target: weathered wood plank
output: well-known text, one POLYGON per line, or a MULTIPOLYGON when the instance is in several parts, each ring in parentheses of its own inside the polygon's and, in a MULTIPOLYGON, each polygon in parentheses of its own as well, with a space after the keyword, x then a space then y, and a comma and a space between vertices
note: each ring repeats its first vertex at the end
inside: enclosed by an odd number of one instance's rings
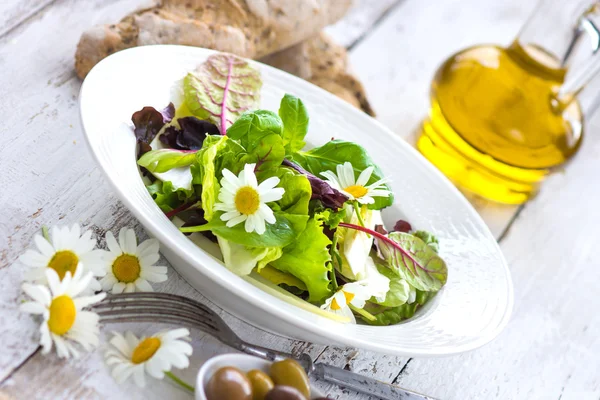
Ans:
POLYGON ((583 399, 598 399, 600 395, 600 361, 597 356, 600 352, 600 317, 597 312, 598 297, 597 283, 600 278, 600 263, 596 256, 598 229, 600 218, 597 208, 600 196, 596 173, 600 167, 600 140, 592 133, 600 128, 598 116, 589 127, 589 134, 580 152, 564 172, 550 177, 537 198, 527 204, 502 243, 502 248, 511 269, 515 290, 515 306, 512 320, 498 339, 480 350, 452 358, 412 360, 398 380, 400 384, 446 399, 583 399))
POLYGON ((20 0, 10 1, 0 1, 0 38, 23 22, 35 15, 40 11, 56 0, 20 0))

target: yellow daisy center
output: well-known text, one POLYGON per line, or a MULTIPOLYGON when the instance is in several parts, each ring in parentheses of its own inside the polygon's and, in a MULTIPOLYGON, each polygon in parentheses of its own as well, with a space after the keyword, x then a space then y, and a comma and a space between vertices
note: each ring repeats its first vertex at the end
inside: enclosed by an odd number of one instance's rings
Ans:
POLYGON ((136 281, 140 276, 141 269, 138 257, 133 255, 127 254, 122 254, 116 258, 112 265, 113 273, 115 277, 119 282, 128 283, 132 283, 136 281))
POLYGON ((64 251, 59 251, 54 254, 47 266, 52 269, 56 271, 61 281, 63 279, 67 272, 71 272, 72 277, 76 270, 79 260, 76 254, 69 250, 62 250, 64 251))
POLYGON ((49 318, 47 323, 50 331, 57 335, 62 335, 69 331, 75 321, 76 315, 77 314, 75 305, 72 299, 68 295, 63 295, 52 300, 49 310, 50 312, 49 318))
POLYGON ((156 352, 159 348, 161 344, 160 339, 154 337, 150 337, 145 339, 138 344, 134 350, 132 354, 131 361, 135 364, 139 364, 144 362, 151 358, 156 352))
POLYGON ((367 194, 368 193, 368 189, 361 185, 352 185, 347 187, 343 190, 350 194, 355 198, 360 198, 367 194))
POLYGON ((340 306, 336 300, 336 298, 333 299, 331 303, 331 309, 334 310, 339 310, 344 306, 347 304, 352 301, 352 299, 356 296, 352 293, 346 292, 342 290, 342 292, 344 295, 346 302, 344 305, 340 306))
POLYGON ((242 214, 249 215, 253 214, 258 210, 260 203, 259 193, 253 188, 249 186, 245 186, 238 189, 234 200, 237 211, 242 214))

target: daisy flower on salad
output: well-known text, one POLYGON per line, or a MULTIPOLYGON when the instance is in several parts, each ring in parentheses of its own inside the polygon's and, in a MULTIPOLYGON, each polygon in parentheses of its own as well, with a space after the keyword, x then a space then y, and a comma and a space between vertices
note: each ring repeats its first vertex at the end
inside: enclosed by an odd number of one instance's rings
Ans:
POLYGON ((221 181, 221 188, 218 197, 219 202, 213 208, 224 212, 220 217, 222 221, 226 221, 226 227, 233 227, 245 221, 245 231, 249 233, 254 232, 262 235, 266 229, 266 223, 271 224, 276 222, 273 211, 266 203, 280 200, 285 192, 283 188, 276 187, 281 180, 277 177, 271 177, 258 184, 254 170, 256 164, 246 164, 237 177, 227 169, 222 169, 223 177, 221 181))
MULTIPOLYGON (((63 280, 68 272, 72 276, 76 275, 76 270, 81 269, 84 276, 87 271, 92 272, 93 277, 100 277, 105 275, 102 263, 102 250, 95 249, 97 243, 92 237, 92 232, 88 230, 82 233, 79 225, 75 224, 70 227, 53 226, 48 235, 43 229, 45 237, 41 234, 36 234, 33 241, 37 249, 29 249, 18 258, 20 262, 31 268, 26 274, 25 280, 35 283, 42 284, 47 284, 46 273, 50 269, 56 272, 59 280, 63 280)), ((92 277, 89 287, 91 291, 97 291, 101 288, 99 282, 92 277)))
POLYGON ((389 279, 378 272, 373 260, 369 257, 366 264, 368 277, 359 281, 346 283, 342 286, 329 298, 325 302, 320 308, 349 318, 352 322, 356 322, 354 315, 351 308, 362 309, 365 305, 366 301, 373 297, 381 301, 385 300, 386 295, 389 290, 389 279))
POLYGON ((55 344, 59 358, 79 357, 79 353, 76 344, 80 345, 84 350, 89 351, 98 345, 99 341, 99 316, 94 312, 82 310, 86 307, 100 301, 105 297, 105 292, 92 296, 79 296, 92 281, 92 273, 88 272, 84 277, 82 274, 83 268, 77 268, 74 277, 68 270, 61 281, 58 275, 54 269, 48 268, 45 275, 49 286, 26 283, 21 288, 33 301, 24 302, 20 307, 21 311, 27 313, 41 315, 43 319, 40 326, 42 353, 47 354, 55 344))
POLYGON ((104 262, 106 274, 100 281, 103 290, 115 294, 124 292, 147 291, 154 291, 150 283, 157 283, 167 281, 167 267, 154 265, 159 259, 159 242, 155 239, 148 239, 138 245, 134 230, 130 228, 122 228, 119 233, 118 243, 112 232, 107 232, 105 237, 108 249, 105 253, 104 262))
POLYGON ((165 374, 171 376, 170 371, 172 367, 181 369, 189 366, 189 357, 193 351, 192 346, 184 340, 189 339, 189 330, 183 328, 160 332, 150 337, 137 338, 132 332, 128 331, 125 335, 115 332, 109 343, 112 347, 105 353, 105 360, 107 365, 112 366, 112 376, 119 384, 124 382, 131 376, 138 387, 145 387, 146 374, 157 379, 163 379, 165 374))
POLYGON ((350 162, 346 162, 336 166, 336 170, 337 174, 332 171, 324 171, 321 174, 331 186, 348 196, 350 200, 355 200, 362 204, 372 204, 375 202, 374 197, 389 197, 391 193, 386 187, 387 179, 381 179, 367 186, 367 184, 374 170, 373 166, 368 167, 360 173, 359 177, 355 178, 354 168, 350 162))

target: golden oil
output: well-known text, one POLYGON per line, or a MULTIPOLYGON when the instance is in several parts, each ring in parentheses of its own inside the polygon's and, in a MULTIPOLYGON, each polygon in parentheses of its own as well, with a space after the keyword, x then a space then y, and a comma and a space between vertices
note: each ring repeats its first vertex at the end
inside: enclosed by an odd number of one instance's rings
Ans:
POLYGON ((577 151, 582 139, 583 116, 576 98, 567 103, 557 100, 557 92, 565 78, 566 72, 555 58, 538 47, 529 46, 525 49, 516 42, 507 48, 489 45, 471 47, 452 56, 438 70, 431 86, 431 108, 428 119, 423 123, 417 146, 421 153, 459 186, 489 199, 503 203, 521 204, 536 193, 539 185, 552 168, 563 163, 577 151))

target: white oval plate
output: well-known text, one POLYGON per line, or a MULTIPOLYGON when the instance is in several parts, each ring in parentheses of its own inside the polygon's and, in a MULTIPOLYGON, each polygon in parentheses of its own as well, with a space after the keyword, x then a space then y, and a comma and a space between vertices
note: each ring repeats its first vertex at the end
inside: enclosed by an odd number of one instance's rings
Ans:
POLYGON ((375 120, 327 92, 301 79, 266 65, 255 63, 263 76, 262 107, 276 111, 285 92, 299 96, 309 108, 310 131, 307 137, 308 146, 321 145, 333 137, 357 142, 365 147, 391 180, 396 197, 396 203, 382 213, 388 227, 402 216, 416 228, 431 231, 439 237, 441 255, 448 263, 449 275, 446 287, 411 319, 394 326, 378 327, 340 323, 312 313, 270 295, 227 270, 222 263, 198 247, 178 230, 155 204, 142 183, 135 161, 135 141, 131 126, 131 114, 147 105, 162 109, 170 101, 173 85, 214 51, 200 48, 165 45, 140 47, 119 52, 101 61, 87 76, 80 93, 80 110, 82 123, 91 151, 120 199, 152 235, 160 240, 162 252, 190 284, 221 307, 240 318, 269 331, 306 341, 351 346, 391 354, 410 356, 438 356, 459 353, 476 348, 492 340, 507 324, 513 303, 513 289, 509 271, 497 243, 480 217, 454 186, 413 148, 375 120))
MULTIPOLYGON (((212 357, 203 364, 198 373, 196 381, 195 400, 207 400, 205 392, 205 388, 215 372, 222 367, 232 366, 237 368, 246 373, 253 369, 257 369, 269 374, 269 370, 272 362, 249 355, 236 353, 230 353, 212 357)), ((311 385, 311 399, 315 399, 324 396, 314 385, 311 385)))

